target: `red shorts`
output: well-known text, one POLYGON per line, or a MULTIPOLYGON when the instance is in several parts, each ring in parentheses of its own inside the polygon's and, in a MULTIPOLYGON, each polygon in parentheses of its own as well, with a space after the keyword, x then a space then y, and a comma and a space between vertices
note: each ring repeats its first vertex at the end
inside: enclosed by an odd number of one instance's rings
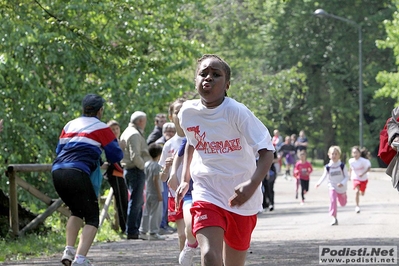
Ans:
POLYGON ((178 211, 176 213, 175 208, 175 198, 173 197, 169 197, 168 200, 168 221, 173 222, 174 222, 177 220, 183 219, 183 201, 180 202, 180 207, 178 211))
POLYGON ((204 228, 214 226, 220 227, 225 231, 224 238, 225 243, 234 249, 242 251, 247 250, 249 247, 252 233, 256 225, 257 219, 257 215, 245 216, 239 215, 223 209, 211 203, 202 201, 193 202, 193 205, 190 210, 192 215, 192 230, 194 237, 198 231, 204 228))
POLYGON ((368 181, 369 180, 362 181, 355 179, 353 181, 353 187, 355 190, 357 186, 359 186, 359 190, 362 192, 365 192, 368 181))

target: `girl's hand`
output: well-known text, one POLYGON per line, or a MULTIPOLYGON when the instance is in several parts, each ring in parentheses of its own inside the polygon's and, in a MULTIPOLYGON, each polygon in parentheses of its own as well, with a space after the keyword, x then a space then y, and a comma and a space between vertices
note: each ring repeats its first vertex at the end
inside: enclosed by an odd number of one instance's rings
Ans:
POLYGON ((340 183, 339 182, 337 186, 340 187, 342 187, 344 185, 340 183))
POLYGON ((167 159, 166 157, 165 163, 165 167, 168 168, 172 166, 173 162, 173 157, 168 157, 167 159))
POLYGON ((257 186, 250 180, 247 181, 236 186, 234 195, 229 199, 229 206, 233 207, 234 206, 240 206, 246 202, 254 193, 258 186, 257 186))
POLYGON ((315 188, 317 188, 321 185, 317 184, 316 183, 315 188))
POLYGON ((176 191, 175 204, 175 211, 178 211, 179 209, 180 203, 182 199, 183 199, 189 188, 189 183, 182 181, 180 185, 178 187, 176 191))

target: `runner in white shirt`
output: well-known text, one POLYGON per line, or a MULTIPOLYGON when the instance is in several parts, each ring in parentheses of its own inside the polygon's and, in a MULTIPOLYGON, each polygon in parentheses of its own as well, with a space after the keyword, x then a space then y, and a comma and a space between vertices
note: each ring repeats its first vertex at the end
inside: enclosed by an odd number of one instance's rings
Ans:
POLYGON ((364 196, 366 188, 368 181, 368 173, 371 168, 371 164, 368 158, 368 152, 365 148, 361 150, 359 146, 353 146, 352 149, 352 158, 349 159, 349 166, 350 166, 349 170, 350 176, 353 181, 353 187, 356 191, 356 205, 355 212, 360 214, 359 197, 360 193, 363 197, 364 196))
MULTIPOLYGON (((170 139, 165 143, 160 159, 158 163, 162 166, 161 179, 165 179, 165 175, 167 175, 166 179, 170 178, 171 167, 173 162, 173 159, 179 148, 184 138, 184 133, 179 124, 177 119, 177 115, 179 112, 182 105, 185 100, 181 98, 179 98, 172 103, 169 108, 169 118, 175 125, 176 130, 176 134, 170 139)), ((175 198, 176 192, 168 186, 168 222, 175 222, 177 228, 179 247, 180 252, 184 247, 186 239, 185 232, 185 225, 183 217, 183 212, 180 208, 176 210, 175 203, 175 198)), ((181 174, 181 166, 176 175, 180 182, 181 174)))
POLYGON ((344 163, 340 161, 341 154, 341 150, 339 146, 331 146, 328 151, 328 155, 331 161, 325 166, 324 171, 321 177, 317 183, 316 188, 320 186, 325 180, 328 180, 329 194, 330 202, 329 213, 333 218, 331 225, 333 226, 338 225, 337 214, 337 200, 343 208, 347 203, 347 196, 346 192, 347 188, 347 182, 349 178, 348 172, 344 163))
POLYGON ((188 101, 184 103, 178 115, 182 127, 187 138, 187 142, 184 160, 183 175, 184 179, 177 190, 177 201, 182 199, 188 188, 190 177, 190 173, 193 180, 193 204, 191 211, 193 218, 193 232, 197 239, 201 250, 201 257, 202 265, 244 265, 247 251, 250 241, 252 232, 256 224, 257 214, 262 208, 262 194, 260 185, 272 165, 274 148, 268 129, 254 115, 247 107, 226 96, 230 85, 230 68, 226 62, 216 55, 204 55, 198 62, 196 73, 196 87, 201 99, 188 101), (257 155, 259 159, 256 165, 257 155))

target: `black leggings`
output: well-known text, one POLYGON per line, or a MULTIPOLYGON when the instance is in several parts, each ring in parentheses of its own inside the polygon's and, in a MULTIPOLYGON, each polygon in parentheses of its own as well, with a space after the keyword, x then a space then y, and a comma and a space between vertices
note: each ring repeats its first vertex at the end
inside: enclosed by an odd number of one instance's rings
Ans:
POLYGON ((92 184, 88 174, 82 171, 75 169, 60 169, 52 172, 52 176, 55 189, 60 197, 69 208, 72 216, 78 217, 84 220, 87 225, 91 225, 98 228, 99 224, 99 210, 98 199, 96 195, 92 184))
POLYGON ((305 195, 304 191, 308 192, 309 190, 309 180, 304 180, 300 179, 301 189, 301 194, 302 200, 306 199, 304 197, 304 193, 305 195))
POLYGON ((124 177, 119 177, 111 175, 112 176, 108 176, 108 181, 112 188, 114 192, 115 201, 116 203, 119 222, 120 227, 123 233, 126 231, 127 216, 128 202, 128 192, 124 177))
POLYGON ((269 207, 270 205, 274 205, 274 184, 276 179, 276 175, 275 174, 272 176, 267 177, 262 181, 263 189, 264 187, 263 200, 262 207, 265 208, 269 207))

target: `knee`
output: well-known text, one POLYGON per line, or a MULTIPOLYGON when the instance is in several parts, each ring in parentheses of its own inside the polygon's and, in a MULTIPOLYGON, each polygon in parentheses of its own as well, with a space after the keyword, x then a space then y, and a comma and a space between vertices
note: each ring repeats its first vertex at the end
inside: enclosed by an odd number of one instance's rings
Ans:
POLYGON ((201 253, 202 259, 204 263, 203 265, 223 265, 222 254, 222 252, 217 252, 216 250, 212 249, 208 249, 204 250, 201 250, 201 253))
POLYGON ((178 234, 179 242, 185 242, 186 238, 186 236, 184 230, 181 232, 178 231, 178 234))
POLYGON ((98 216, 86 217, 85 222, 86 225, 90 225, 96 228, 100 227, 99 226, 99 216, 97 215, 98 216))

